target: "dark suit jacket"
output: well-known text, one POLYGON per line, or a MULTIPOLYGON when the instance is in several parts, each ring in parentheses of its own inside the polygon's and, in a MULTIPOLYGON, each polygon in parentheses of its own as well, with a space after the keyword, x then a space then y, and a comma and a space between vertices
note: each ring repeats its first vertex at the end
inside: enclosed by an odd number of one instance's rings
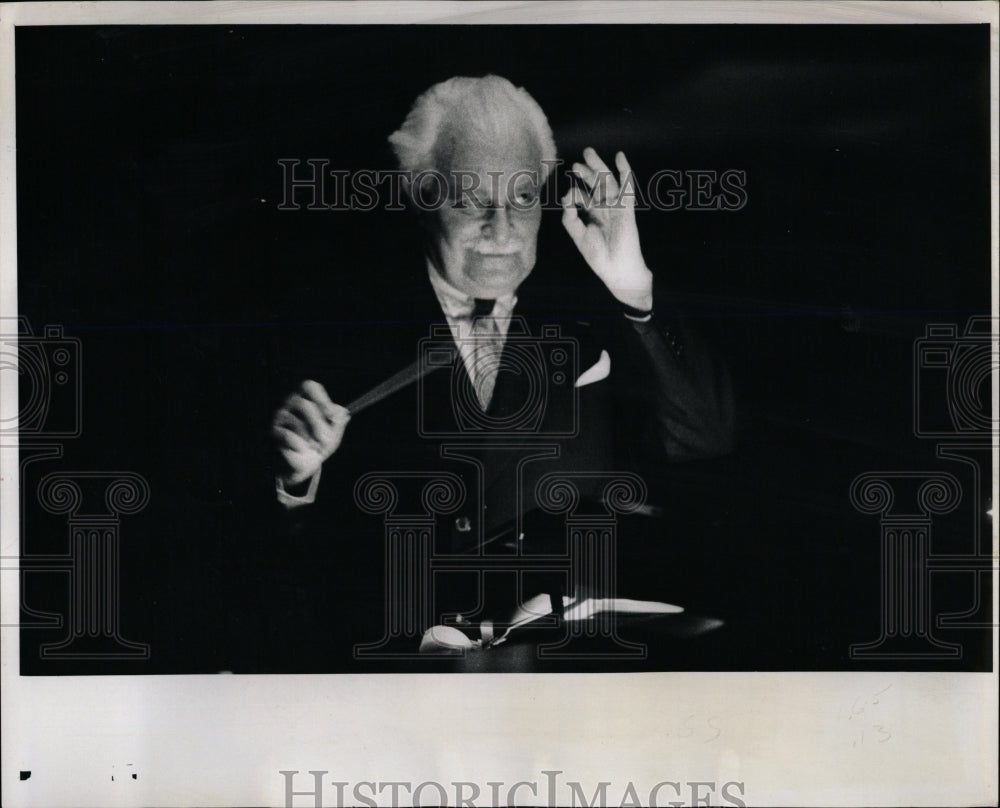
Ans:
MULTIPOLYGON (((590 318, 526 283, 519 292, 490 408, 479 412, 464 367, 431 287, 424 281, 379 301, 378 318, 360 311, 357 318, 326 324, 301 340, 311 345, 286 367, 284 393, 307 377, 323 383, 333 400, 345 405, 418 357, 430 358, 442 367, 352 418, 339 451, 325 463, 315 503, 289 510, 277 505, 271 488, 274 559, 260 582, 278 609, 269 613, 272 630, 286 642, 290 625, 307 637, 320 636, 327 651, 339 642, 345 649, 379 631, 385 572, 384 539, 386 519, 405 522, 423 515, 434 523, 434 553, 559 552, 565 545, 565 518, 538 509, 538 484, 547 474, 569 473, 583 496, 578 512, 596 508, 609 475, 729 452, 732 443, 733 407, 727 371, 682 319, 666 310, 647 323, 630 321, 614 307, 590 318), (581 374, 598 363, 604 351, 610 359, 610 373, 589 385, 573 386, 581 374), (365 488, 377 478, 387 480, 399 498, 393 507, 379 510, 379 488, 365 488), (428 508, 426 484, 436 478, 453 487, 441 501, 428 508)), ((455 587, 439 586, 435 608, 459 610, 478 597, 455 578, 455 587)))

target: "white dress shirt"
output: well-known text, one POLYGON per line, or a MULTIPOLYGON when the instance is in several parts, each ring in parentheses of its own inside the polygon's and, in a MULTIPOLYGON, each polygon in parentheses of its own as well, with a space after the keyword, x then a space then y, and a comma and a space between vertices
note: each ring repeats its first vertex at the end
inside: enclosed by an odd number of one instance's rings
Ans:
MULTIPOLYGON (((475 339, 476 335, 473 331, 473 313, 476 299, 457 289, 442 277, 428 261, 428 271, 430 282, 444 314, 463 360, 466 369, 475 386, 477 386, 475 355, 475 339)), ((509 329, 512 312, 517 302, 516 294, 511 294, 496 298, 493 310, 489 316, 495 321, 499 337, 499 349, 503 347, 509 329)), ((493 378, 489 381, 491 390, 497 370, 496 365, 492 365, 493 378)))

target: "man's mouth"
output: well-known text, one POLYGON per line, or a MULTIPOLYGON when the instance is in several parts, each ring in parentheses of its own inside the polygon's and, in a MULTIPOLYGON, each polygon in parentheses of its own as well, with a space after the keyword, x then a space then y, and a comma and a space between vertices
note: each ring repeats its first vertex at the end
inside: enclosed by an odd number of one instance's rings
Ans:
POLYGON ((515 246, 516 247, 504 248, 496 248, 482 249, 478 248, 474 249, 474 253, 479 256, 486 257, 503 257, 515 255, 519 254, 519 248, 515 246))

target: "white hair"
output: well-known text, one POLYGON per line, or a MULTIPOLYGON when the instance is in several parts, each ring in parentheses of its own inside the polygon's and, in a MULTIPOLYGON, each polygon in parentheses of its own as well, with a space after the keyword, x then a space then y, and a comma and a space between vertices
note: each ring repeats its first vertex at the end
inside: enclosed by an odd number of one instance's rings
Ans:
POLYGON ((527 126, 534 134, 541 152, 541 181, 545 180, 556 157, 556 148, 550 126, 542 109, 526 90, 514 86, 509 80, 495 74, 482 77, 454 77, 433 86, 418 97, 402 126, 388 138, 401 170, 414 173, 435 169, 435 151, 438 139, 445 124, 450 122, 456 114, 461 116, 461 123, 488 140, 499 139, 516 127, 527 126))

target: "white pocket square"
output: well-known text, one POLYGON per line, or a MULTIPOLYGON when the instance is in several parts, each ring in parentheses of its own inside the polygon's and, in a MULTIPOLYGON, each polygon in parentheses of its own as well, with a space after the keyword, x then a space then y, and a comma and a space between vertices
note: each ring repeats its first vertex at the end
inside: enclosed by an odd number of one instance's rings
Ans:
POLYGON ((611 366, 610 356, 607 351, 602 349, 599 359, 596 363, 581 374, 575 382, 574 387, 579 388, 602 380, 610 374, 611 366))

